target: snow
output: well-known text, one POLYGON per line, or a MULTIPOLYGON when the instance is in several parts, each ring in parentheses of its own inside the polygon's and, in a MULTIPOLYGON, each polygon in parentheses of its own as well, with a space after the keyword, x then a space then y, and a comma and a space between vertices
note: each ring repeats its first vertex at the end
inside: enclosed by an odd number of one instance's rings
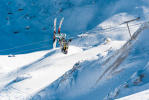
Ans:
MULTIPOLYGON (((117 44, 121 42, 119 41, 113 41, 106 43, 100 44, 99 47, 101 48, 102 52, 100 54, 100 49, 97 50, 95 46, 89 49, 84 51, 84 53, 94 55, 96 49, 99 53, 97 57, 91 59, 87 59, 87 61, 82 61, 82 63, 77 67, 74 66, 73 69, 66 73, 60 78, 51 85, 42 90, 37 94, 33 97, 33 100, 39 98, 44 100, 45 99, 50 98, 56 100, 56 99, 67 100, 71 99, 72 100, 80 100, 88 98, 88 100, 92 99, 104 99, 102 98, 112 99, 127 95, 127 93, 132 93, 130 88, 129 92, 121 91, 126 89, 123 89, 123 82, 125 83, 132 74, 135 71, 140 69, 136 66, 142 66, 140 65, 147 62, 142 60, 141 58, 140 61, 134 62, 130 63, 132 64, 124 65, 129 62, 129 56, 128 54, 130 49, 134 44, 136 40, 136 39, 128 41, 122 48, 121 46, 126 42, 121 43, 117 49, 121 47, 121 49, 119 50, 111 56, 110 51, 110 46, 106 53, 104 52, 103 52, 105 48, 112 44, 112 48, 119 45, 117 44), (122 60, 126 61, 124 64, 122 60), (119 63, 122 63, 122 65, 119 65, 119 63), (104 95, 108 95, 107 97, 104 95), (47 92, 51 91, 50 92, 50 93, 47 92), (128 62, 127 61, 128 58, 128 62)), ((144 38, 148 34, 145 32, 142 34, 139 32, 143 31, 143 27, 145 27, 143 24, 142 26, 135 34, 134 33, 135 39, 140 33, 141 35, 138 41, 142 42, 142 38, 144 41, 144 38)), ((132 83, 134 81, 130 81, 130 86, 132 83)), ((138 46, 135 46, 136 50, 137 50, 138 46)), ((136 78, 132 78, 133 80, 138 79, 136 78)), ((135 43, 138 45, 139 42, 135 43)), ((140 91, 141 89, 137 90, 140 91)), ((144 45, 146 48, 145 44, 144 45)))
MULTIPOLYGON (((31 77, 19 82, 15 82, 9 86, 7 87, 12 87, 24 93, 30 94, 31 95, 35 94, 35 93, 53 82, 61 76, 67 71, 71 69, 75 63, 79 61, 90 60, 98 59, 97 54, 102 54, 102 56, 105 56, 107 53, 108 49, 112 47, 112 48, 116 49, 120 47, 119 46, 123 44, 125 42, 113 41, 109 42, 111 43, 104 44, 90 49, 85 51, 84 52, 81 48, 73 46, 70 46, 68 53, 68 55, 65 55, 60 52, 57 48, 54 52, 56 53, 52 53, 53 51, 53 50, 47 53, 47 51, 46 51, 41 55, 40 52, 36 54, 36 53, 24 55, 18 55, 15 57, 10 60, 9 59, 8 59, 7 63, 3 63, 3 66, 7 66, 12 64, 12 62, 11 60, 14 59, 16 62, 13 61, 13 65, 20 65, 18 61, 23 59, 25 58, 33 62, 37 60, 39 61, 32 64, 32 63, 25 61, 27 62, 22 63, 23 68, 19 68, 19 66, 15 66, 12 68, 18 68, 17 71, 17 77, 15 76, 7 76, 2 78, 4 79, 1 79, 1 82, 5 80, 6 81, 5 79, 9 79, 6 83, 11 81, 11 80, 16 78, 23 74, 27 74, 31 77), (36 58, 41 57, 42 56, 46 58, 42 59, 38 59, 36 58), (43 56, 45 55, 50 55, 47 57, 43 56), (33 59, 32 57, 37 57, 33 59), (23 66, 23 65, 27 65, 28 66, 23 66), (33 56, 30 58, 28 57, 33 56), (29 65, 26 64, 30 63, 29 64, 29 65), (49 54, 51 53, 52 55, 49 54), (40 54, 40 56, 39 55, 37 54, 40 54), (5 64, 7 65, 4 65, 5 64)), ((13 97, 12 95, 8 98, 14 99, 12 98, 17 95, 16 93, 13 97)), ((9 90, 7 92, 13 92, 16 90, 9 90)), ((1 93, 1 97, 3 96, 3 92, 2 90, 1 93)), ((15 73, 12 70, 8 70, 8 71, 12 71, 11 73, 15 73)), ((3 99, 5 100, 9 99, 6 97, 3 99)), ((27 98, 29 96, 27 94, 27 97, 26 96, 23 98, 27 98)), ((5 92, 7 91, 5 90, 3 91, 5 92)), ((19 97, 18 99, 20 99, 19 97)))
MULTIPOLYGON (((126 24, 122 24, 123 22, 133 19, 135 19, 135 17, 131 15, 129 15, 126 13, 121 13, 116 15, 111 17, 99 25, 98 27, 102 29, 107 29, 105 32, 102 33, 104 34, 108 37, 113 38, 111 39, 122 40, 128 40, 130 37, 128 33, 128 28, 127 30, 126 24), (108 29, 110 27, 116 27, 118 28, 114 28, 108 29), (115 33, 111 32, 113 31, 117 31, 115 33), (122 20, 117 20, 117 19, 121 19, 122 20)), ((140 27, 140 25, 133 27, 135 26, 131 26, 136 24, 135 20, 134 22, 129 23, 131 33, 133 36, 133 32, 134 33, 136 29, 140 27)))
POLYGON ((118 99, 115 100, 148 100, 149 98, 149 90, 146 90, 138 93, 136 93, 134 94, 129 96, 118 99))
POLYGON ((0 64, 1 68, 0 73, 6 72, 4 73, 10 72, 17 69, 21 67, 29 64, 39 59, 49 51, 39 51, 41 52, 36 52, 27 54, 23 54, 17 55, 13 57, 12 55, 12 57, 8 57, 8 55, 1 55, 0 58, 1 63, 0 64), (5 66, 9 66, 10 67, 5 67, 5 66))
POLYGON ((135 99, 142 100, 148 99, 149 75, 149 51, 148 34, 149 30, 143 30, 149 26, 148 23, 142 24, 148 20, 149 16, 149 2, 145 0, 138 1, 134 0, 80 0, 63 0, 59 1, 53 0, 30 0, 26 1, 14 0, 8 1, 2 0, 0 1, 1 13, 0 19, 1 23, 0 27, 1 31, 0 43, 1 41, 0 54, 0 100, 74 100, 106 100, 113 99, 124 100, 135 99), (62 53, 59 47, 52 49, 53 20, 56 16, 59 24, 60 19, 63 17, 65 18, 62 28, 62 32, 66 33, 68 38, 72 38, 72 42, 70 44, 67 55, 62 53), (126 24, 121 24, 124 22, 135 18, 137 17, 141 17, 141 19, 129 23, 131 33, 133 37, 131 41, 126 24))

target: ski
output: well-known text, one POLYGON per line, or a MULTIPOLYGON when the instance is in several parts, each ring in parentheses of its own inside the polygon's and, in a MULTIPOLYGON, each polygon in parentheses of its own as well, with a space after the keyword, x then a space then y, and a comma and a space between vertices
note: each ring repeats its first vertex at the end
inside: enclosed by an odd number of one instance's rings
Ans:
POLYGON ((56 26, 57 18, 55 18, 54 21, 54 28, 53 41, 53 48, 56 48, 56 44, 57 40, 55 36, 56 34, 56 26))
POLYGON ((55 18, 54 21, 54 33, 56 33, 56 26, 57 18, 55 18))
POLYGON ((53 44, 53 49, 57 48, 56 47, 57 40, 56 38, 53 44))
POLYGON ((64 17, 63 17, 60 22, 58 30, 58 34, 60 34, 61 28, 62 22, 63 24, 64 17))

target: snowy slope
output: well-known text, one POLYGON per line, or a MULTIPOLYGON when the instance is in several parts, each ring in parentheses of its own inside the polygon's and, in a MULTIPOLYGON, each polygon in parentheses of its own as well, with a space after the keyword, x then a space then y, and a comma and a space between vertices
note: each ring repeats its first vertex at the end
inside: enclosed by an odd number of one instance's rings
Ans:
MULTIPOLYGON (((99 46, 96 46, 88 50, 84 51, 80 48, 74 46, 70 46, 68 55, 60 54, 62 53, 58 50, 51 51, 44 56, 38 60, 28 65, 21 67, 16 70, 13 71, 9 74, 3 75, 2 79, 1 80, 1 94, 0 92, 1 99, 5 99, 4 100, 11 98, 9 99, 16 99, 16 98, 20 99, 27 98, 34 94, 38 91, 45 87, 53 82, 61 76, 67 71, 71 69, 76 62, 80 61, 97 59, 98 57, 97 55, 99 54, 103 56, 105 56, 108 52, 109 49, 115 49, 120 48, 118 47, 124 43, 125 42, 113 41, 111 43, 103 44, 99 46), (29 75, 29 77, 26 77, 26 75, 29 75), (17 94, 16 92, 17 90, 17 94)), ((11 64, 11 61, 7 61, 8 65, 11 64)), ((18 55, 18 58, 17 56, 13 59, 20 59, 18 55)), ((18 62, 14 62, 17 64, 18 64, 18 62)))
MULTIPOLYGON (((145 27, 148 27, 148 22, 146 25, 141 26, 141 28, 136 31, 134 35, 134 39, 129 41, 120 49, 115 53, 108 55, 107 56, 107 60, 105 56, 103 58, 103 55, 99 54, 99 56, 96 60, 79 62, 74 65, 73 69, 66 73, 59 79, 51 85, 50 85, 38 93, 33 99, 34 100, 38 99, 45 100, 49 98, 51 99, 58 100, 56 99, 65 100, 80 100, 84 99, 89 100, 93 99, 94 100, 99 99, 101 100, 105 98, 106 100, 113 99, 119 97, 119 91, 121 91, 121 88, 127 79, 128 78, 138 69, 137 64, 140 62, 141 65, 145 63, 147 63, 145 59, 142 63, 142 60, 135 63, 135 59, 130 65, 126 61, 124 64, 126 64, 124 68, 123 64, 123 62, 128 59, 129 62, 130 57, 128 57, 129 51, 130 51, 138 36, 139 36, 139 38, 138 42, 143 35, 144 38, 147 34, 142 34, 139 32, 142 32, 145 27), (133 67, 136 64, 136 68, 134 70, 133 67), (129 67, 127 67, 126 68, 127 63, 129 67), (123 76, 123 75, 127 73, 127 75, 123 76), (140 36, 138 35, 140 34, 142 35, 140 36), (127 70, 131 69, 130 70, 130 71, 127 70)), ((122 91, 122 93, 126 93, 124 92, 122 91)), ((131 92, 131 88, 130 93, 134 92, 131 92)), ((138 44, 138 43, 139 42, 135 43, 138 44)), ((141 67, 144 68, 144 66, 141 67)), ((125 94, 121 95, 124 96, 124 95, 125 94)), ((129 92, 125 92, 128 93, 129 93, 129 92)))
POLYGON ((143 31, 141 24, 148 20, 149 16, 149 7, 148 9, 149 2, 145 0, 138 1, 134 0, 110 0, 60 0, 62 1, 54 0, 11 0, 9 2, 6 0, 1 0, 0 3, 1 11, 1 27, 0 25, 1 32, 0 43, 1 41, 0 60, 0 100, 50 100, 104 100, 115 99, 148 89, 148 60, 149 56, 148 49, 148 31, 143 31), (66 32, 68 37, 74 37, 74 40, 71 42, 68 54, 66 56, 60 52, 60 48, 53 50, 51 48, 52 44, 53 20, 56 16, 59 19, 64 16, 65 20, 63 25, 62 32, 66 32), (130 39, 127 28, 125 24, 121 25, 124 21, 126 21, 140 16, 141 20, 129 23, 132 35, 134 35, 135 39, 129 40, 130 39), (17 55, 9 57, 5 54, 19 54, 17 55), (144 33, 139 33, 141 29, 144 33), (135 32, 140 34, 136 35, 132 33, 136 33, 135 32), (15 49, 6 49, 11 47, 15 49), (40 52, 34 52, 32 51, 39 51, 40 52), (45 51, 40 51, 41 50, 47 50, 45 51))
MULTIPOLYGON (((8 59, 7 64, 9 65, 4 65, 7 63, 5 62, 1 64, 1 65, 4 70, 4 66, 7 66, 11 65, 13 59, 13 65, 17 65, 18 66, 13 66, 13 68, 7 68, 10 70, 5 69, 7 73, 2 73, 1 86, 1 95, 2 99, 10 99, 8 98, 14 99, 19 98, 17 99, 29 98, 34 94, 39 91, 53 82, 61 76, 67 71, 71 69, 74 65, 76 63, 80 61, 98 59, 98 55, 102 56, 103 57, 107 55, 109 51, 112 51, 118 49, 126 41, 118 41, 114 40, 112 41, 101 34, 98 34, 98 31, 95 32, 95 29, 92 34, 88 34, 87 37, 83 37, 86 38, 90 38, 90 43, 87 39, 83 41, 82 40, 80 47, 72 46, 70 46, 68 55, 61 54, 59 50, 59 49, 47 51, 50 53, 44 54, 44 53, 40 56, 41 58, 31 60, 29 60, 33 58, 29 58, 30 56, 34 56, 33 54, 29 54, 29 55, 28 60, 32 62, 25 62, 21 64, 19 64, 19 59, 24 59, 26 55, 22 56, 20 55, 16 55, 16 57, 12 57, 8 59), (99 40, 94 43, 95 42, 91 42, 96 39, 99 40), (85 50, 83 52, 82 48, 83 49, 85 50), (85 49, 83 48, 86 47, 85 49)), ((77 45, 74 43, 79 43, 79 39, 76 40, 76 42, 72 42, 73 45, 77 45)), ((0 58, 3 59, 3 56, 0 58)), ((7 57, 6 55, 5 58, 7 57)))
POLYGON ((116 99, 119 100, 148 100, 149 96, 149 90, 145 90, 145 91, 137 93, 134 94, 126 97, 120 98, 122 99, 116 99))
MULTIPOLYGON (((47 51, 42 54, 43 57, 39 56, 40 58, 34 59, 33 61, 29 62, 25 62, 21 65, 12 67, 15 69, 6 70, 10 73, 2 73, 1 77, 1 90, 0 95, 2 100, 16 99, 20 100, 21 99, 37 99, 42 98, 43 100, 48 98, 55 99, 59 98, 61 93, 61 91, 67 92, 65 87, 69 86, 71 87, 71 84, 75 84, 69 80, 68 83, 65 83, 65 80, 63 77, 58 80, 58 85, 57 83, 57 79, 63 75, 63 74, 69 70, 68 74, 67 76, 67 72, 64 76, 66 75, 66 81, 68 75, 68 81, 69 79, 69 72, 74 74, 75 71, 78 66, 76 66, 76 63, 81 62, 79 65, 84 66, 81 71, 83 70, 84 71, 87 79, 82 81, 87 81, 88 79, 92 80, 92 83, 88 82, 88 84, 84 86, 83 82, 79 82, 79 87, 75 87, 69 88, 68 87, 68 91, 70 91, 69 89, 73 89, 72 93, 69 93, 68 96, 64 96, 65 98, 63 99, 70 99, 70 96, 74 96, 79 97, 76 95, 80 95, 83 93, 87 93, 88 89, 94 85, 96 80, 106 67, 102 69, 97 68, 103 63, 101 62, 105 61, 113 54, 115 50, 119 49, 125 42, 126 41, 120 41, 114 40, 114 38, 111 40, 102 34, 99 34, 98 28, 96 28, 85 34, 88 36, 84 37, 86 41, 85 40, 81 42, 80 47, 76 47, 76 42, 79 42, 80 39, 76 39, 74 43, 73 42, 71 43, 75 46, 70 46, 68 55, 65 55, 61 53, 59 49, 53 50, 47 51), (44 93, 40 92, 45 95, 39 95, 35 96, 37 92, 42 90, 46 92, 44 93), (86 65, 88 65, 93 66, 91 70, 89 66, 85 71, 84 69, 86 65), (96 39, 100 39, 101 40, 95 42, 91 42, 96 39), (81 87, 82 89, 81 91, 76 90, 76 89, 81 87), (91 72, 92 74, 89 79, 88 73, 90 76, 91 72), (64 80, 64 84, 63 81, 61 84, 61 80, 64 80), (56 87, 58 90, 54 91, 56 87), (87 39, 89 37, 90 41, 87 39), (50 85, 53 83, 55 85, 50 85), (50 92, 51 90, 50 95, 49 94, 49 90, 50 92), (99 73, 97 69, 99 69, 99 73), (71 71, 70 69, 72 69, 72 72, 71 71), (44 89, 45 87, 46 91, 44 89), (85 49, 83 48, 86 47, 85 49), (89 68, 90 70, 87 69, 89 68), (59 82, 60 79, 60 84, 59 82)), ((19 56, 23 59, 26 55, 22 56, 17 55, 17 56, 7 61, 7 65, 2 64, 2 68, 11 64, 11 60, 14 59, 20 59, 19 56)), ((83 73, 81 77, 82 78, 75 77, 71 77, 78 79, 85 78, 84 73, 83 73)), ((13 64, 18 64, 18 60, 13 64)), ((35 54, 30 54, 31 57, 35 54)), ((77 84, 74 86, 77 86, 78 82, 77 84)), ((118 31, 113 31, 116 32, 118 31)))

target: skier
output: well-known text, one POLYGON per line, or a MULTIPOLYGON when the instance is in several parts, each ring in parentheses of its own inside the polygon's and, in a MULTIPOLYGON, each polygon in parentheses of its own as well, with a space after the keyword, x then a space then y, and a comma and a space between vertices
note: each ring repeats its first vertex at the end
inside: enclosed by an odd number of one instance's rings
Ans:
POLYGON ((71 39, 67 40, 66 38, 66 34, 64 33, 60 33, 62 23, 64 19, 64 18, 61 19, 60 24, 58 29, 58 33, 56 33, 56 23, 57 19, 55 17, 54 24, 54 30, 53 43, 53 48, 56 48, 56 45, 57 41, 58 41, 60 45, 61 51, 62 52, 65 54, 69 53, 68 52, 68 48, 69 44, 71 41, 71 39))
POLYGON ((71 41, 71 39, 67 40, 64 38, 63 37, 60 41, 60 43, 61 51, 65 54, 69 53, 68 52, 68 48, 69 44, 71 41))

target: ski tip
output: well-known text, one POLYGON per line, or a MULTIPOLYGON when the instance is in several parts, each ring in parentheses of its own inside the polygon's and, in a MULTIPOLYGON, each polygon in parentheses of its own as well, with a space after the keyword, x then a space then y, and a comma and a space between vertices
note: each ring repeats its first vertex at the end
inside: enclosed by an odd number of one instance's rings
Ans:
POLYGON ((63 16, 61 19, 61 22, 63 22, 64 18, 63 16))
POLYGON ((58 20, 56 19, 58 18, 54 18, 54 21, 58 20))

